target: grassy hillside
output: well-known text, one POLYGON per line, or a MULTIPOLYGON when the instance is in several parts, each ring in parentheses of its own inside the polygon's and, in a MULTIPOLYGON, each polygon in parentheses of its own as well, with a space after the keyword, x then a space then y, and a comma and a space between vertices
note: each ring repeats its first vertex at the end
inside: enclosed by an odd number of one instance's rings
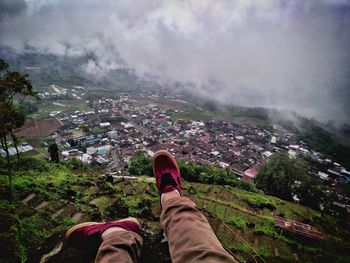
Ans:
MULTIPOLYGON (((76 222, 108 220, 134 216, 142 222, 142 230, 145 241, 142 262, 170 262, 166 243, 162 242, 162 234, 159 224, 159 201, 153 178, 141 177, 136 180, 109 180, 100 175, 101 171, 77 165, 76 163, 60 164, 53 164, 41 159, 26 157, 15 164, 14 195, 12 203, 7 199, 6 176, 0 176, 0 212, 2 216, 0 222, 0 249, 4 262, 85 262, 94 257, 59 245, 66 229, 76 222)), ((301 206, 280 200, 280 199, 227 186, 217 186, 184 182, 184 194, 193 199, 206 216, 221 241, 240 261, 255 262, 295 262, 298 258, 299 262, 349 262, 350 258, 347 252, 349 248, 349 228, 331 217, 301 206), (274 227, 273 216, 279 215, 314 225, 326 235, 327 239, 323 241, 313 241, 282 233, 274 227)))

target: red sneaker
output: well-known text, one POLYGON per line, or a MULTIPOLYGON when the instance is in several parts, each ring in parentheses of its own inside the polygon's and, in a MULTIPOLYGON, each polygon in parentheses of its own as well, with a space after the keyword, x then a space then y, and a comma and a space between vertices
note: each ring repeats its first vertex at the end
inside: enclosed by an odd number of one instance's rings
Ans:
POLYGON ((165 150, 159 150, 154 154, 152 166, 153 166, 153 173, 156 179, 156 183, 158 190, 160 196, 163 193, 169 192, 175 190, 176 190, 181 194, 182 189, 181 182, 181 177, 179 168, 175 159, 172 154, 165 150))
POLYGON ((117 221, 113 221, 101 223, 93 222, 87 222, 76 225, 72 227, 66 232, 65 239, 69 246, 81 249, 97 249, 102 242, 102 233, 109 228, 114 227, 120 227, 126 230, 135 232, 140 235, 141 231, 139 222, 135 218, 129 217, 130 218, 122 219, 117 221))

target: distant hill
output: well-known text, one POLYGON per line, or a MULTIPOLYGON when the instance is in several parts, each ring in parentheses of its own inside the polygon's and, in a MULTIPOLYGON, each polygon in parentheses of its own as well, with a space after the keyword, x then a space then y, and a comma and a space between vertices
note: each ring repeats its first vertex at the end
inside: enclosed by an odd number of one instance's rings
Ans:
MULTIPOLYGON (((88 167, 74 161, 60 164, 53 164, 37 157, 23 157, 19 162, 15 162, 14 191, 14 199, 12 203, 7 199, 6 176, 0 176, 0 211, 2 216, 0 222, 0 251, 5 257, 5 262, 83 262, 87 262, 90 256, 59 245, 67 228, 76 222, 108 220, 134 216, 142 222, 142 230, 145 241, 142 262, 170 262, 166 243, 161 243, 162 235, 159 223, 159 201, 155 184, 153 178, 142 176, 135 179, 111 179, 101 175, 102 171, 88 167)), ((193 199, 206 216, 222 243, 242 262, 294 262, 298 260, 302 262, 349 262, 350 258, 348 253, 350 236, 348 223, 340 222, 335 218, 302 206, 284 201, 277 198, 232 187, 191 183, 184 182, 184 195, 193 199), (282 232, 274 226, 274 216, 280 216, 312 225, 324 234, 326 239, 322 241, 316 241, 303 237, 282 232)), ((5 167, 1 162, 0 167, 5 167)))
POLYGON ((70 87, 76 85, 97 88, 106 88, 110 90, 121 90, 128 91, 147 88, 147 89, 160 88, 156 83, 150 82, 138 77, 132 70, 122 69, 111 70, 107 75, 101 74, 98 70, 87 73, 85 67, 90 61, 94 63, 95 59, 93 55, 88 55, 72 57, 58 56, 50 54, 43 54, 28 50, 23 52, 8 48, 0 48, 0 58, 4 59, 10 65, 12 70, 28 73, 35 86, 47 86, 53 84, 70 87))

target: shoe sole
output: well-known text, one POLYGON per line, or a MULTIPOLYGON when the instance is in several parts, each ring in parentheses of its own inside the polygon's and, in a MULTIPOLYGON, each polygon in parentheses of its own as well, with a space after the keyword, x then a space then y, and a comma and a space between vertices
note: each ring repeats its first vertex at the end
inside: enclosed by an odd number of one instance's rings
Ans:
POLYGON ((155 175, 155 162, 156 158, 162 155, 164 155, 170 158, 175 165, 178 172, 180 175, 180 170, 176 161, 176 160, 171 153, 165 150, 160 150, 156 152, 153 157, 152 162, 152 166, 154 177, 155 175))
POLYGON ((103 223, 93 222, 86 222, 82 223, 75 225, 67 230, 65 237, 66 241, 72 233, 76 230, 87 226, 94 225, 102 224, 103 223))
MULTIPOLYGON (((65 240, 68 240, 69 236, 76 230, 87 226, 94 225, 104 224, 105 223, 93 222, 86 222, 82 223, 75 225, 67 230, 65 237, 65 240)), ((130 221, 133 222, 137 223, 139 226, 140 224, 136 218, 130 217, 128 218, 127 218, 115 221, 116 222, 130 221)))

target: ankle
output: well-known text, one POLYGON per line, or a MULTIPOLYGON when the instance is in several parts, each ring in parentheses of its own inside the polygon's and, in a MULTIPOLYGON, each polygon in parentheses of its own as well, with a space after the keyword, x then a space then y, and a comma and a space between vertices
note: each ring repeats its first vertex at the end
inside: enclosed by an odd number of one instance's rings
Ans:
POLYGON ((178 190, 174 190, 172 191, 171 191, 161 194, 161 205, 163 208, 163 204, 164 204, 169 200, 173 198, 181 197, 180 196, 180 194, 178 190))

